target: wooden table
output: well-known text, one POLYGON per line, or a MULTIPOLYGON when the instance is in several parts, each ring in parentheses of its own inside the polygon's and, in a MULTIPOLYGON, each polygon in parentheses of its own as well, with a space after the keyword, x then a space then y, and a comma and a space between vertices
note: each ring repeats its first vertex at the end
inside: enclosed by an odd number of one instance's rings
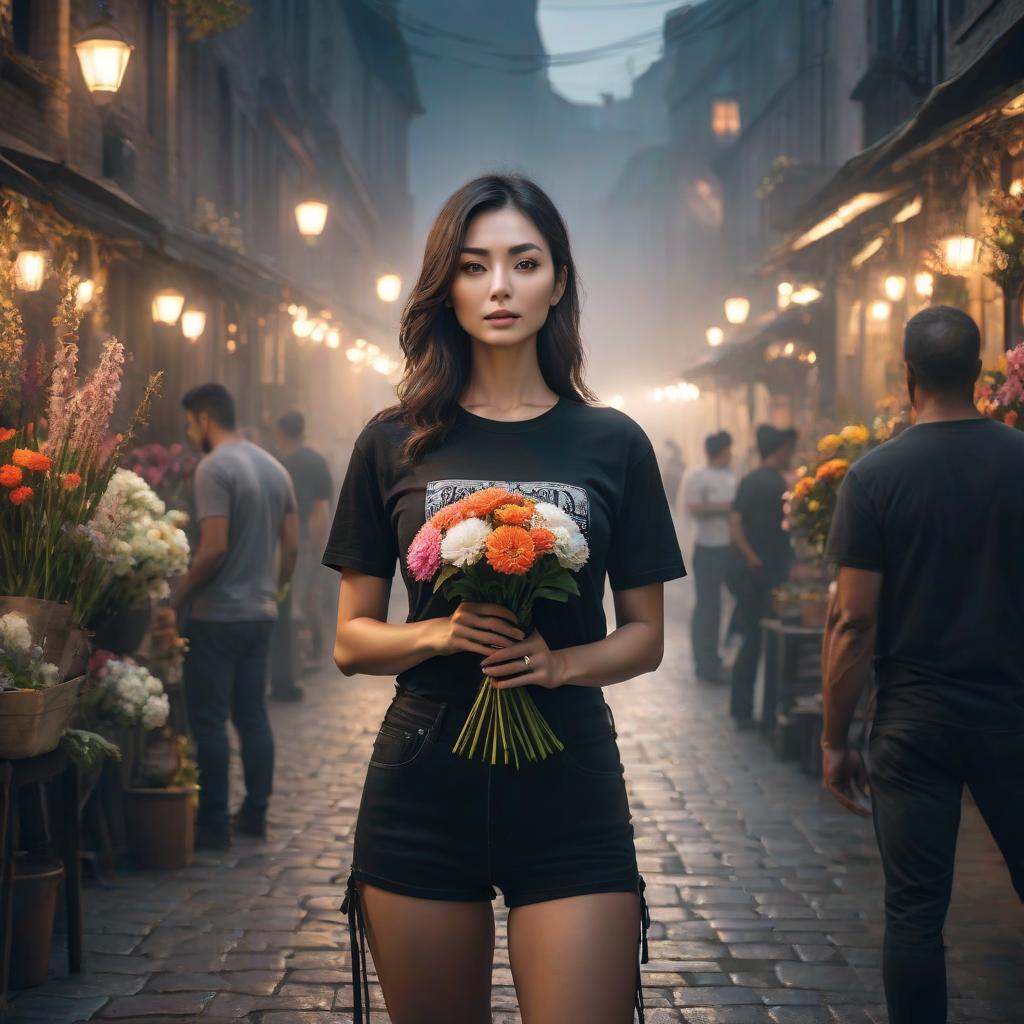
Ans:
POLYGON ((58 747, 55 751, 40 756, 15 760, 0 759, 0 909, 0 1011, 6 1010, 12 936, 13 892, 14 876, 13 837, 17 804, 16 793, 20 787, 58 779, 60 783, 62 813, 61 858, 63 862, 67 913, 69 972, 80 972, 82 968, 82 932, 81 873, 79 859, 80 826, 79 799, 79 773, 76 764, 58 747))
POLYGON ((789 711, 797 697, 819 692, 821 685, 820 667, 824 630, 820 628, 810 628, 773 618, 762 620, 763 640, 764 680, 759 714, 761 731, 768 736, 774 736, 779 714, 789 711))

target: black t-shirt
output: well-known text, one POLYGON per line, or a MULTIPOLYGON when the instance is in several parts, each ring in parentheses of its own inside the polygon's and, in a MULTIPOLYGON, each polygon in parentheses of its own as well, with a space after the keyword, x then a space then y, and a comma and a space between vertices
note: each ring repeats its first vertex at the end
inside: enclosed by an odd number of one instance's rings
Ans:
POLYGON ((304 537, 308 534, 310 516, 315 502, 321 500, 330 501, 332 494, 330 471, 324 458, 310 447, 302 446, 280 459, 291 477, 296 495, 301 532, 304 537))
MULTIPOLYGON (((324 564, 337 569, 347 566, 391 580, 398 558, 409 595, 409 622, 450 615, 458 604, 432 592, 433 581, 418 583, 409 576, 405 553, 422 524, 444 506, 484 487, 497 486, 558 506, 578 524, 591 549, 587 564, 574 575, 581 593, 564 603, 539 599, 534 606, 534 625, 552 650, 598 641, 608 634, 602 600, 606 572, 614 591, 685 577, 686 573, 652 444, 641 427, 622 412, 562 397, 554 407, 531 419, 508 423, 477 416, 460 406, 442 444, 413 467, 401 464, 401 446, 411 430, 404 423, 383 421, 366 425, 355 443, 323 560, 324 564)), ((397 675, 397 687, 468 708, 482 678, 479 653, 464 652, 431 658, 397 675)), ((550 700, 562 706, 602 702, 601 688, 573 685, 550 690, 531 685, 531 694, 542 709, 550 700)))
POLYGON ((786 490, 786 480, 776 468, 763 466, 750 473, 740 482, 732 508, 740 515, 743 531, 749 543, 764 565, 765 580, 773 586, 787 579, 791 567, 792 551, 789 536, 783 528, 783 497, 786 490))
POLYGON ((864 457, 851 468, 841 488, 827 549, 828 558, 840 565, 883 573, 877 640, 878 718, 890 720, 925 721, 1000 729, 1024 726, 1024 434, 994 421, 980 419, 918 424, 864 457))

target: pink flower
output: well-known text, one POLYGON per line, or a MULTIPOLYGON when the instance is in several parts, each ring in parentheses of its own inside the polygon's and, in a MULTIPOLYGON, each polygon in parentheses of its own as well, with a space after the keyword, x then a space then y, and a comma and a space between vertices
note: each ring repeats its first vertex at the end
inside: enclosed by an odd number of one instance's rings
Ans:
POLYGON ((69 415, 76 400, 78 346, 73 343, 60 344, 56 353, 51 379, 50 397, 48 409, 49 435, 48 447, 56 451, 63 440, 69 426, 69 415))
POLYGON ((75 427, 72 447, 81 460, 89 460, 100 454, 102 442, 120 390, 124 359, 123 345, 114 338, 105 344, 98 367, 89 375, 85 385, 77 395, 73 404, 75 427))
POLYGON ((407 554, 407 566, 414 579, 423 583, 433 578, 439 570, 441 562, 441 545, 442 533, 428 522, 418 532, 409 547, 407 554))

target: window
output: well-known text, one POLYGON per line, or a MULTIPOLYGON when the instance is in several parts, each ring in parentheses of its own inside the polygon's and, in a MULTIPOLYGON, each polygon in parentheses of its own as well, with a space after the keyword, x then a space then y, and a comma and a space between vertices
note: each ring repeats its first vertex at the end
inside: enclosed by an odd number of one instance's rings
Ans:
POLYGON ((711 127, 715 136, 721 139, 732 139, 739 135, 741 128, 741 124, 739 104, 736 99, 720 98, 712 101, 711 118, 711 127))

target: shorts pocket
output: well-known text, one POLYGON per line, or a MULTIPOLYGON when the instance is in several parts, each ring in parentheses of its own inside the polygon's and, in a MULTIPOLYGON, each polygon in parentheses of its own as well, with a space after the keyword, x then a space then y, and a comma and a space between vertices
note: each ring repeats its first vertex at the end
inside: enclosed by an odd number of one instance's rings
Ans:
POLYGON ((391 769, 403 768, 411 765, 420 757, 430 740, 425 727, 413 728, 403 728, 385 722, 381 726, 375 739, 369 763, 372 767, 391 769))
POLYGON ((565 741, 565 748, 561 755, 569 766, 578 771, 589 775, 613 777, 623 774, 624 770, 614 735, 609 733, 598 737, 565 741))

